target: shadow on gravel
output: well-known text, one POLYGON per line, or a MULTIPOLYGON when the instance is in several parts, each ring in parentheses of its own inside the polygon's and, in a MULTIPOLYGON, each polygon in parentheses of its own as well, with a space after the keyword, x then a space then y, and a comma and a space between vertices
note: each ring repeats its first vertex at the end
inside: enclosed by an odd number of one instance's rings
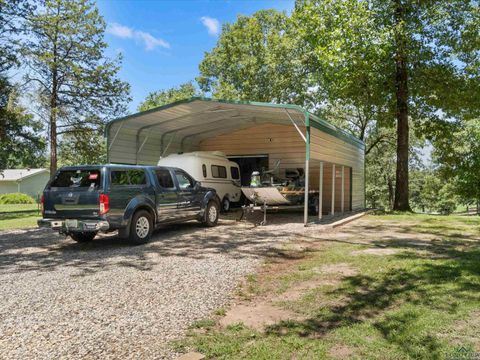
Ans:
POLYGON ((292 229, 303 229, 302 223, 291 223, 298 221, 298 216, 290 216, 277 219, 272 225, 264 227, 255 227, 247 223, 222 223, 214 228, 206 228, 195 222, 166 226, 155 231, 149 244, 138 246, 130 246, 126 240, 118 238, 115 233, 100 235, 92 242, 80 244, 67 237, 45 229, 17 230, 0 234, 0 272, 50 271, 58 267, 74 267, 82 272, 76 276, 84 276, 118 266, 134 268, 143 271, 149 271, 161 257, 173 256, 186 257, 200 260, 216 254, 221 254, 233 258, 253 258, 264 257, 276 259, 297 259, 302 256, 302 251, 288 251, 277 246, 280 243, 291 239, 296 236, 292 229))

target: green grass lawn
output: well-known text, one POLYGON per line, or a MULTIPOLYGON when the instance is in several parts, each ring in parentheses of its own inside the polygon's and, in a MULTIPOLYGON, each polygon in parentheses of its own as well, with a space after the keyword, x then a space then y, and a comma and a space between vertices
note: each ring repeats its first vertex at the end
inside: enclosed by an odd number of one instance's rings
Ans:
MULTIPOLYGON (((248 277, 239 293, 250 293, 253 304, 256 298, 270 297, 272 293, 281 294, 303 281, 319 279, 317 286, 306 291, 300 298, 290 301, 276 301, 272 296, 272 303, 295 314, 294 320, 282 321, 268 327, 263 331, 255 330, 241 323, 222 328, 205 320, 203 330, 201 322, 197 322, 186 340, 174 344, 181 350, 194 349, 210 358, 285 359, 349 358, 366 359, 474 359, 480 351, 480 217, 412 215, 369 216, 354 226, 349 237, 335 238, 333 232, 328 241, 306 255, 304 259, 295 262, 287 269, 276 269, 277 264, 266 265, 272 268, 266 274, 248 277), (356 270, 353 274, 337 276, 319 271, 323 266, 336 266, 356 270), (365 249, 391 249, 388 255, 373 255, 365 249)), ((217 312, 211 319, 220 319, 217 312)))
POLYGON ((37 226, 37 221, 41 216, 38 210, 38 204, 9 204, 7 205, 0 205, 0 230, 6 230, 24 228, 28 228, 37 226))

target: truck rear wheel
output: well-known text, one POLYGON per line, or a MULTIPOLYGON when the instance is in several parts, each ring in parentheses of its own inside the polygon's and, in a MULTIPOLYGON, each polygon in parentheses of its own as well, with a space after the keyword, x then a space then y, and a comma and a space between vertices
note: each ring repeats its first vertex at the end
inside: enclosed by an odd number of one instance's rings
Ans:
POLYGON ((205 210, 205 216, 203 222, 204 226, 212 227, 216 226, 218 222, 219 214, 220 207, 217 201, 211 200, 210 200, 205 210))
POLYGON ((96 236, 96 232, 73 232, 69 234, 72 239, 77 242, 82 243, 88 242, 92 241, 95 237, 96 236))
POLYGON ((129 242, 134 245, 140 245, 149 242, 151 235, 153 231, 153 220, 151 215, 148 211, 144 210, 139 210, 133 215, 131 223, 130 228, 129 242))

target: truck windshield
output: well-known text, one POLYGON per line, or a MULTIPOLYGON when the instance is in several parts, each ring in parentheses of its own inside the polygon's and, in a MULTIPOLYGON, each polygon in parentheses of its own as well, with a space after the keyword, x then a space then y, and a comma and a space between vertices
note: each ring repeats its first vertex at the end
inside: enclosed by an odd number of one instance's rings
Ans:
POLYGON ((99 169, 93 169, 89 170, 81 169, 76 170, 62 170, 58 173, 52 182, 50 186, 52 187, 71 188, 99 188, 101 185, 101 173, 99 169))

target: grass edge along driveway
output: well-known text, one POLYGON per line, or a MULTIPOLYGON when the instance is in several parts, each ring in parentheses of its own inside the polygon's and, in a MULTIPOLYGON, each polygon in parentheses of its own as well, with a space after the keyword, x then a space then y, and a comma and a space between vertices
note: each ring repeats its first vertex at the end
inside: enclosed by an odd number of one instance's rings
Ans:
POLYGON ((248 276, 238 291, 236 302, 255 311, 259 304, 269 304, 292 315, 260 329, 253 327, 243 321, 220 325, 239 305, 226 309, 218 309, 210 318, 194 323, 188 337, 172 344, 180 351, 196 350, 210 358, 285 359, 339 358, 398 359, 470 359, 480 355, 480 244, 480 217, 409 215, 372 215, 334 232, 319 235, 320 240, 310 243, 309 247, 301 250, 290 249, 298 258, 281 263, 266 263, 259 273, 248 276), (291 297, 298 289, 303 291, 291 297))
POLYGON ((37 221, 41 216, 39 211, 38 204, 10 204, 6 205, 0 205, 0 230, 8 230, 37 227, 37 221))

